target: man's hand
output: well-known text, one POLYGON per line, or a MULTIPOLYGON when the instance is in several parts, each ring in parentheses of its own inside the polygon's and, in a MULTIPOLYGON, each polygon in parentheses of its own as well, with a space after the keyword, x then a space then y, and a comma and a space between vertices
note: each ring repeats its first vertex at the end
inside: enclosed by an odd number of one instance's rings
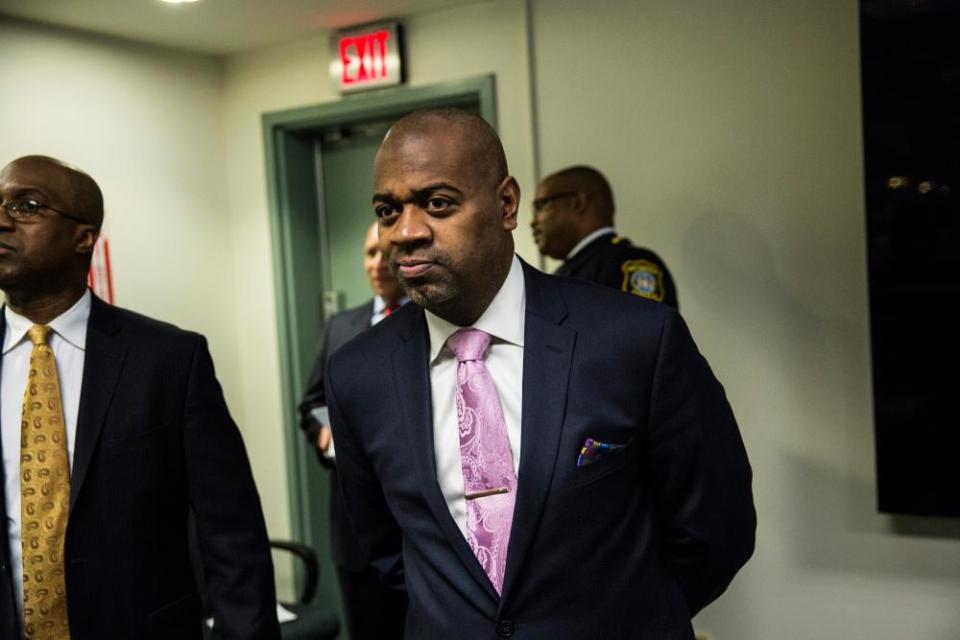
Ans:
POLYGON ((330 446, 332 439, 332 433, 330 427, 326 425, 322 425, 317 438, 317 448, 324 454, 330 446))

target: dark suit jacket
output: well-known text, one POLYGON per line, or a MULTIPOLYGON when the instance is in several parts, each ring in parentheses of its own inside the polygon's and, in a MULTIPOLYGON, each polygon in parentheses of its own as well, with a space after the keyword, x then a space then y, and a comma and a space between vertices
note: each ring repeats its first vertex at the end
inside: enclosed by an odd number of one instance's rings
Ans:
POLYGON ((595 239, 582 249, 572 258, 564 262, 556 271, 556 275, 584 279, 611 287, 626 292, 660 301, 678 309, 678 301, 675 283, 669 270, 663 260, 651 250, 633 245, 631 241, 611 231, 595 239), (646 285, 639 289, 630 274, 634 276, 646 274, 657 284, 651 288, 648 280, 640 280, 646 285), (630 264, 641 261, 648 266, 636 269, 642 273, 631 272, 630 264))
MULTIPOLYGON (((188 510, 194 511, 203 566, 218 638, 279 639, 270 553, 260 504, 241 437, 227 410, 204 337, 109 305, 94 297, 89 320, 71 482, 71 501, 65 548, 66 580, 71 637, 75 640, 200 638, 201 607, 188 550, 188 510)), ((5 502, 0 498, 0 564, 0 638, 19 638, 10 570, 5 502)), ((0 335, 6 329, 0 314, 0 335)), ((18 469, 3 469, 3 473, 18 473, 18 469)))
POLYGON ((690 617, 719 595, 752 553, 756 520, 751 495, 751 472, 738 429, 722 388, 697 349, 681 317, 673 308, 588 283, 545 275, 525 265, 526 300, 521 451, 515 512, 502 594, 499 598, 450 515, 436 478, 428 355, 429 339, 422 308, 409 304, 340 350, 330 361, 326 393, 337 447, 338 468, 350 518, 375 567, 398 580, 402 574, 410 600, 406 631, 407 639, 571 638, 582 639, 693 640, 690 617), (579 450, 587 437, 628 446, 588 466, 576 467, 579 450), (403 533, 401 547, 383 533, 395 520, 403 533))
MULTIPOLYGON (((326 324, 312 372, 303 399, 299 405, 300 423, 311 449, 317 452, 321 465, 333 469, 333 462, 322 455, 316 446, 320 424, 311 414, 312 410, 326 405, 324 385, 325 372, 330 355, 370 326, 373 313, 373 299, 365 303, 333 315, 326 324)), ((357 572, 365 568, 366 561, 355 539, 346 516, 336 474, 332 473, 331 478, 330 523, 332 555, 337 566, 347 570, 357 572)))

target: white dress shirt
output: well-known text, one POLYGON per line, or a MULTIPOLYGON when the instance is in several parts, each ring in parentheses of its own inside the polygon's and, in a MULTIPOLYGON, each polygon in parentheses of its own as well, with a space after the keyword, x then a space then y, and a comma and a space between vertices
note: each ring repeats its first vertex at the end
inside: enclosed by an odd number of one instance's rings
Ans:
MULTIPOLYGON (((3 339, 2 371, 0 375, 0 434, 2 438, 4 480, 10 564, 19 615, 22 623, 23 587, 21 533, 20 446, 22 407, 33 346, 26 332, 35 323, 4 306, 6 327, 3 339)), ((71 308, 47 324, 53 329, 49 341, 56 359, 64 417, 69 462, 72 470, 78 411, 80 400, 91 295, 88 289, 71 308)))
POLYGON ((565 258, 565 261, 569 260, 582 250, 588 245, 596 239, 604 235, 611 234, 616 234, 615 229, 611 226, 605 226, 595 230, 580 240, 570 251, 565 258))
MULTIPOLYGON (((484 331, 493 337, 485 359, 485 364, 492 378, 500 399, 513 458, 515 472, 519 470, 521 439, 521 421, 525 311, 525 284, 520 260, 514 256, 511 268, 503 285, 488 307, 472 327, 484 331)), ((426 316, 430 341, 430 373, 432 397, 434 443, 438 482, 451 515, 462 532, 466 535, 466 503, 461 459, 458 420, 455 401, 457 360, 446 344, 448 337, 461 328, 427 311, 426 316)))

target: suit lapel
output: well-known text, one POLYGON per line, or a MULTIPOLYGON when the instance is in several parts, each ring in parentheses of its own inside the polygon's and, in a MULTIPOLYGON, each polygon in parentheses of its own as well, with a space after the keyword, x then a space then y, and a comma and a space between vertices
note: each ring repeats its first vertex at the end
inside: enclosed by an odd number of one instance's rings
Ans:
POLYGON ((76 502, 96 447, 124 362, 127 347, 116 336, 120 329, 114 309, 93 296, 87 334, 79 411, 78 415, 71 483, 71 510, 76 502))
POLYGON ((554 290, 548 278, 524 264, 526 292, 526 314, 524 336, 524 360, 522 390, 521 436, 521 458, 518 477, 518 488, 501 602, 505 602, 536 533, 551 486, 565 413, 568 382, 576 332, 560 325, 567 313, 560 292, 554 290))
POLYGON ((410 440, 411 464, 417 475, 422 493, 436 521, 463 565, 473 577, 495 601, 498 597, 491 583, 471 550, 464 536, 452 518, 437 480, 433 430, 431 384, 429 373, 429 339, 423 309, 415 306, 410 313, 404 314, 400 328, 402 343, 392 354, 392 362, 395 387, 403 418, 404 430, 410 440))

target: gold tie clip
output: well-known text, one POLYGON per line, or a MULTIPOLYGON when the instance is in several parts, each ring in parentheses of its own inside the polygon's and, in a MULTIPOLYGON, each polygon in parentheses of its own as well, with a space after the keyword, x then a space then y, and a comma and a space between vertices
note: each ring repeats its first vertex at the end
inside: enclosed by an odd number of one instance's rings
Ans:
POLYGON ((466 500, 471 500, 488 496, 493 495, 508 493, 509 489, 505 487, 490 489, 468 494, 465 495, 466 500))

